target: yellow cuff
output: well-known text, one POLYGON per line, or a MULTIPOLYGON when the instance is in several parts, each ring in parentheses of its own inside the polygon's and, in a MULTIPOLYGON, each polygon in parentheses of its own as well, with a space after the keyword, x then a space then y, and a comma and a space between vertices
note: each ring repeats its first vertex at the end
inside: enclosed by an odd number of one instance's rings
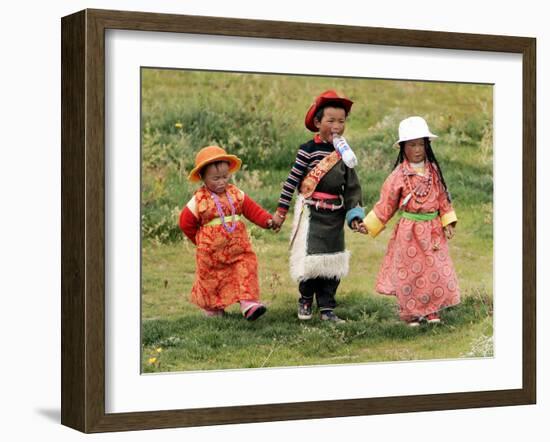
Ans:
POLYGON ((363 221, 367 228, 369 235, 374 238, 383 230, 384 230, 385 226, 376 215, 372 209, 368 214, 363 221))
POLYGON ((441 216, 441 222, 443 227, 444 227, 452 223, 456 223, 457 221, 457 217, 455 211, 453 210, 441 216))

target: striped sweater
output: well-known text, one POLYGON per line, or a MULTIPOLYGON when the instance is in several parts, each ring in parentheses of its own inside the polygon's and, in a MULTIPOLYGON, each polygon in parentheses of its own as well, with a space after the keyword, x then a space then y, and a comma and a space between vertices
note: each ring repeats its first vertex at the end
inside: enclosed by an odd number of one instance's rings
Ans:
POLYGON ((300 185, 302 181, 307 175, 321 160, 334 151, 333 145, 322 140, 317 133, 314 138, 308 142, 300 146, 296 156, 295 162, 283 186, 278 205, 278 211, 285 213, 288 211, 294 192, 300 185))

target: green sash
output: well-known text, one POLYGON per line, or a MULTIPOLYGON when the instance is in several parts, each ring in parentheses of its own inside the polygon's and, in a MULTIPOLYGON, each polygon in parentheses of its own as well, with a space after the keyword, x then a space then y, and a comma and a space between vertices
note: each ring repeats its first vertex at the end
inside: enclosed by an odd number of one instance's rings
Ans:
POLYGON ((439 214, 439 212, 437 211, 429 213, 414 213, 403 211, 402 210, 401 214, 404 218, 416 221, 429 221, 435 219, 439 214))

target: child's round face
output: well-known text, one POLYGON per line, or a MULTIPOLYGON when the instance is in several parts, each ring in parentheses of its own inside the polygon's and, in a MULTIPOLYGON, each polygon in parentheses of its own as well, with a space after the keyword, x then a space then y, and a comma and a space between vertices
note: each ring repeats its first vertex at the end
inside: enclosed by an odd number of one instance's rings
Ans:
POLYGON ((425 147, 425 143, 423 138, 418 138, 420 139, 409 140, 405 142, 404 151, 406 157, 409 162, 416 163, 422 162, 426 159, 425 147))
POLYGON ((229 171, 229 165, 225 162, 215 164, 211 164, 205 167, 202 175, 202 179, 207 188, 211 191, 215 193, 220 194, 224 193, 227 185, 229 181, 231 175, 229 171))
POLYGON ((318 130, 321 137, 328 142, 333 142, 333 134, 343 135, 345 128, 346 115, 344 109, 331 107, 325 107, 321 121, 315 118, 314 123, 318 130))

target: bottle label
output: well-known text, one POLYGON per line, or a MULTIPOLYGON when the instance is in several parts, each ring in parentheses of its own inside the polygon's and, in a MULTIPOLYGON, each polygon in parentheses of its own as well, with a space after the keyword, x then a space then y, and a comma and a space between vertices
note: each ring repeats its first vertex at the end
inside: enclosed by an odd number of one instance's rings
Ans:
POLYGON ((347 142, 344 137, 337 136, 333 136, 333 144, 336 148, 340 154, 345 164, 350 168, 354 168, 358 163, 357 159, 351 148, 347 142))

